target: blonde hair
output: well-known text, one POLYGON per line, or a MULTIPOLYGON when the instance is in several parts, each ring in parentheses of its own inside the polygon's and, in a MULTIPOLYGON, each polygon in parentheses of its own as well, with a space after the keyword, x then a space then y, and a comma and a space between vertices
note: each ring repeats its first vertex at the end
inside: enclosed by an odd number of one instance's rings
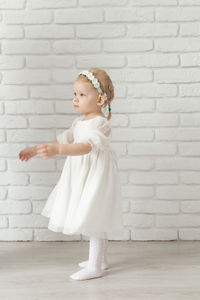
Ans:
MULTIPOLYGON (((90 72, 98 79, 100 86, 101 89, 103 93, 106 93, 107 97, 107 102, 106 100, 102 107, 106 107, 106 105, 108 105, 109 113, 107 117, 107 121, 111 119, 111 113, 110 104, 111 102, 114 98, 114 87, 111 79, 107 73, 107 72, 102 69, 95 67, 88 69, 89 73, 90 72)), ((76 80, 78 80, 80 79, 88 82, 88 78, 83 75, 79 75, 76 80)))

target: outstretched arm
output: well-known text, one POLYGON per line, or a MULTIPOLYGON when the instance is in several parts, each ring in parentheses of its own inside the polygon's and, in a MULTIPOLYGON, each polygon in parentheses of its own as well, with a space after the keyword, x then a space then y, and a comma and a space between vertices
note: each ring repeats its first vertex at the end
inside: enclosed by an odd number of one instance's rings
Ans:
POLYGON ((88 142, 69 144, 61 144, 54 142, 55 143, 50 142, 49 143, 43 144, 36 146, 37 151, 37 155, 45 159, 47 159, 53 156, 58 155, 75 156, 87 154, 92 150, 92 146, 88 142))
POLYGON ((82 143, 66 144, 68 145, 59 144, 59 153, 57 154, 64 155, 73 155, 73 156, 77 155, 81 155, 88 154, 92 149, 92 145, 91 147, 90 143, 84 142, 80 142, 82 143))

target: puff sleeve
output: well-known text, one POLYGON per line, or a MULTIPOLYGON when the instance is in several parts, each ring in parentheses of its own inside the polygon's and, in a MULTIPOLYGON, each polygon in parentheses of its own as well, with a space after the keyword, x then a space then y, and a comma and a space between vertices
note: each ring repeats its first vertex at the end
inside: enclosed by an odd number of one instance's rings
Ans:
POLYGON ((74 119, 70 128, 65 130, 58 135, 57 134, 56 138, 59 144, 70 144, 74 142, 73 130, 75 125, 79 119, 79 117, 78 117, 74 119))
POLYGON ((111 128, 109 123, 107 119, 103 118, 95 118, 90 124, 82 137, 80 142, 88 142, 92 146, 92 150, 91 151, 105 150, 108 146, 109 147, 111 132, 111 128))

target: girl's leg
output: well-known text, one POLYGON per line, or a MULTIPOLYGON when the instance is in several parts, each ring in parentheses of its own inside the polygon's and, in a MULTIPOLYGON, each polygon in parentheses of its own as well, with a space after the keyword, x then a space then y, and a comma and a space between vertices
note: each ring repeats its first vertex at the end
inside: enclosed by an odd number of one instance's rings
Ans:
MULTIPOLYGON (((101 269, 103 269, 104 270, 109 268, 107 257, 108 240, 109 239, 103 239, 103 254, 101 264, 101 269)), ((79 264, 80 267, 85 267, 89 264, 88 263, 89 260, 85 261, 84 261, 80 263, 79 264)))
POLYGON ((84 280, 99 277, 103 276, 103 272, 101 269, 101 264, 103 253, 103 246, 104 242, 103 239, 102 239, 95 237, 90 237, 89 254, 89 260, 87 265, 88 266, 83 269, 69 276, 73 279, 78 280, 84 280))

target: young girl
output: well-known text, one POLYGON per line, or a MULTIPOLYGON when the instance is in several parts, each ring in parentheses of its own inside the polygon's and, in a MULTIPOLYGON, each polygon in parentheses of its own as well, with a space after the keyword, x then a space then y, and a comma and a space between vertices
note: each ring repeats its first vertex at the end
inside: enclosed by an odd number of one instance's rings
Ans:
POLYGON ((91 68, 91 69, 80 72, 74 84, 74 92, 73 105, 77 113, 84 114, 84 117, 76 117, 72 123, 71 127, 58 135, 56 140, 22 150, 19 154, 19 158, 26 161, 36 155, 44 159, 52 157, 55 155, 63 155, 67 156, 60 179, 50 194, 41 214, 49 218, 48 229, 70 235, 77 234, 82 234, 90 237, 89 252, 89 260, 79 264, 83 269, 71 275, 70 278, 77 280, 83 280, 100 277, 104 275, 104 270, 108 269, 107 256, 107 252, 108 234, 123 234, 123 226, 120 183, 117 163, 118 157, 116 153, 110 146, 111 128, 109 122, 111 115, 110 103, 114 97, 114 88, 111 80, 107 73, 103 70, 98 68, 91 68), (103 108, 108 108, 109 113, 106 119, 102 111, 103 108))

